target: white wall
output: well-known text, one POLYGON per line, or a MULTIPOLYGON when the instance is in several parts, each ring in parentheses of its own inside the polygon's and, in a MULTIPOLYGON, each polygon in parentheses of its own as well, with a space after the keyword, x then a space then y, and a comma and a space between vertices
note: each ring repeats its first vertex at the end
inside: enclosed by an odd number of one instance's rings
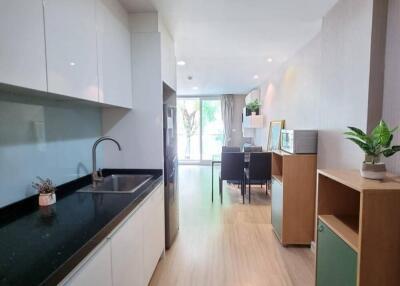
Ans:
MULTIPOLYGON (((383 117, 391 127, 400 125, 400 82, 399 78, 400 72, 400 0, 389 0, 387 31, 385 71, 384 91, 383 110, 383 117)), ((398 154, 386 160, 388 170, 397 174, 400 174, 400 155, 398 154)), ((400 145, 400 135, 398 132, 394 138, 393 142, 397 145, 400 145)))
POLYGON ((261 91, 262 113, 265 117, 265 129, 257 129, 256 133, 255 144, 260 145, 265 149, 267 148, 269 121, 285 119, 287 128, 298 129, 315 129, 317 124, 317 100, 320 95, 320 70, 321 38, 319 34, 315 38, 302 49, 273 75, 268 83, 261 86, 261 91))
POLYGON ((322 57, 321 68, 322 80, 320 101, 318 105, 319 117, 319 149, 318 164, 320 168, 358 168, 365 157, 356 145, 344 139, 343 133, 347 126, 356 126, 366 131, 367 125, 369 81, 373 2, 372 0, 355 0, 347 1, 343 0, 338 2, 323 20, 322 31, 322 57))
MULTIPOLYGON (((373 0, 341 0, 330 10, 324 18, 320 34, 297 53, 279 70, 271 76, 270 81, 262 87, 263 113, 266 117, 266 125, 270 120, 285 119, 287 129, 319 129, 319 135, 318 168, 358 168, 363 160, 363 154, 359 148, 350 142, 344 139, 343 133, 347 126, 356 126, 366 131, 368 124, 368 116, 370 92, 371 47, 373 14, 373 0)), ((267 142, 268 128, 257 131, 256 142, 266 147, 267 142)))
MULTIPOLYGON (((159 32, 144 28, 146 24, 138 25, 140 17, 148 22, 155 24, 141 14, 132 14, 130 17, 132 31, 140 27, 140 31, 148 31, 146 32, 132 32, 132 56, 133 109, 128 111, 116 108, 108 108, 103 111, 103 134, 118 139, 122 146, 122 152, 118 152, 112 144, 105 144, 105 166, 128 168, 152 168, 163 169, 163 106, 161 68, 161 37, 159 32)), ((147 15, 151 17, 154 15, 147 15)))

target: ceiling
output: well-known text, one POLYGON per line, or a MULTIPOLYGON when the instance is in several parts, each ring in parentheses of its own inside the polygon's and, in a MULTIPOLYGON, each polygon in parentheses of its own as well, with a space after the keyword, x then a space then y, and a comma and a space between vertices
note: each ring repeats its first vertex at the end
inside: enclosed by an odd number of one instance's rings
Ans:
POLYGON ((119 0, 132 12, 141 12, 158 11, 172 35, 175 41, 177 60, 182 60, 186 62, 186 66, 177 66, 178 95, 239 94, 246 93, 266 81, 270 73, 289 58, 316 35, 320 30, 323 16, 338 0, 188 0, 119 0), (253 77, 258 74, 258 78, 253 77), (193 79, 189 80, 190 75, 193 79))

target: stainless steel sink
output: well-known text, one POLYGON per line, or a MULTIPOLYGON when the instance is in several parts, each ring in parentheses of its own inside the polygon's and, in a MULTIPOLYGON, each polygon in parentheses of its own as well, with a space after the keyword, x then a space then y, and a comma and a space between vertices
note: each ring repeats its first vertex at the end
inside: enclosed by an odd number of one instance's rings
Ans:
POLYGON ((97 183, 96 188, 90 185, 79 190, 78 192, 106 193, 133 193, 152 178, 152 175, 110 175, 112 176, 105 177, 103 181, 97 183))

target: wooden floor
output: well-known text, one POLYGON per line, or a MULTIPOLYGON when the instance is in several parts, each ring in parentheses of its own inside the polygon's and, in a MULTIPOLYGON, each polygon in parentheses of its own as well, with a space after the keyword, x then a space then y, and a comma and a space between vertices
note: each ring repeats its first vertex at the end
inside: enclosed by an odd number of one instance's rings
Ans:
MULTIPOLYGON (((265 194, 265 189, 255 188, 252 192, 252 203, 243 205, 239 190, 233 186, 225 185, 223 206, 217 199, 211 204, 211 172, 209 166, 179 166, 180 205, 180 229, 179 234, 173 246, 160 261, 150 285, 168 286, 173 285, 219 285, 244 285, 248 286, 257 285, 314 285, 314 255, 309 248, 294 247, 286 248, 281 246, 273 233, 270 221, 270 201, 265 194)), ((213 183, 217 190, 217 180, 213 183)))

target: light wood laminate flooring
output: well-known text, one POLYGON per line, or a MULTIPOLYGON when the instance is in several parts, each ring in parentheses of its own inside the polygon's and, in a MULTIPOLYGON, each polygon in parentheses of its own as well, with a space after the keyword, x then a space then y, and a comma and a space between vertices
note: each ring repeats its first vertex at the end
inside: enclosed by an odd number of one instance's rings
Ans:
POLYGON ((154 274, 150 285, 170 286, 174 285, 216 285, 220 286, 227 285, 231 286, 242 285, 250 286, 255 285, 277 286, 284 285, 314 285, 314 255, 309 248, 301 247, 282 247, 273 233, 270 216, 270 198, 266 196, 265 190, 258 187, 252 188, 252 201, 249 206, 247 196, 243 206, 239 189, 234 186, 224 183, 224 201, 222 207, 219 200, 217 179, 219 172, 216 167, 214 187, 214 204, 211 203, 211 166, 196 166, 180 165, 179 170, 180 206, 180 228, 178 236, 170 250, 166 251, 166 255, 160 261, 154 274))

